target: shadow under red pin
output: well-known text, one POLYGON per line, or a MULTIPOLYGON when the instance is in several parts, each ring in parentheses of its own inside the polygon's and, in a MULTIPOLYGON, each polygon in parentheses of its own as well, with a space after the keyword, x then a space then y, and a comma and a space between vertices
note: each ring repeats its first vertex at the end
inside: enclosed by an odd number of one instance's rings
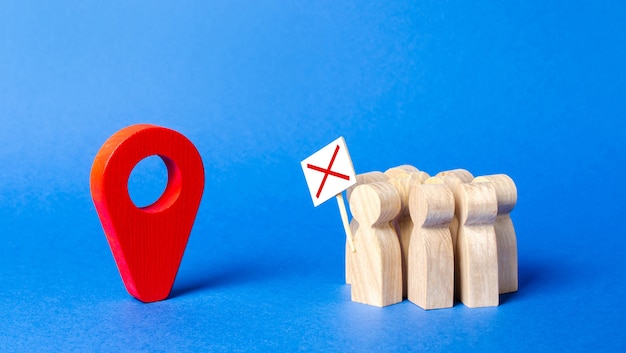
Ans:
POLYGON ((198 209, 204 188, 204 167, 199 153, 193 144, 183 135, 173 130, 153 125, 141 124, 127 127, 114 134, 106 141, 97 154, 92 167, 90 179, 92 197, 106 236, 127 291, 134 297, 143 302, 153 302, 166 299, 171 291, 198 209), (143 158, 158 155, 167 166, 168 178, 166 189, 158 200, 149 206, 138 208, 131 199, 128 190, 128 180, 133 169, 143 158))

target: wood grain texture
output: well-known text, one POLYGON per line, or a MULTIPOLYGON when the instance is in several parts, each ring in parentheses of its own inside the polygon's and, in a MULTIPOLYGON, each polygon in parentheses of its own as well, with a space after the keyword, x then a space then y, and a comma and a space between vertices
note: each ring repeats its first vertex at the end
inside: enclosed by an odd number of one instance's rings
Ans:
POLYGON ((430 178, 430 175, 427 173, 423 171, 418 171, 411 174, 412 183, 413 182, 417 182, 415 183, 421 184, 425 183, 426 180, 430 178))
MULTIPOLYGON (((380 181, 384 181, 388 180, 388 176, 383 173, 379 171, 373 171, 371 172, 363 173, 356 176, 357 183, 346 190, 346 198, 350 204, 350 197, 352 192, 357 186, 373 182, 380 181)), ((353 253, 350 247, 348 242, 346 242, 345 253, 345 278, 347 285, 352 283, 351 261, 351 257, 353 253)), ((350 227, 351 233, 354 237, 358 229, 358 222, 353 218, 350 222, 350 227)))
POLYGON ((473 179, 477 183, 484 182, 489 183, 494 187, 496 194, 498 206, 497 215, 494 226, 495 230, 497 243, 498 264, 499 290, 500 294, 514 292, 518 290, 518 260, 516 234, 510 214, 517 202, 517 189, 513 180, 508 176, 504 174, 498 174, 496 175, 483 176, 473 179))
POLYGON ((378 171, 371 171, 366 173, 356 174, 356 183, 347 189, 346 190, 346 198, 349 204, 350 202, 350 198, 353 190, 360 185, 381 181, 385 181, 389 179, 387 175, 382 172, 378 171))
POLYGON ((128 127, 117 132, 106 141, 97 154, 92 167, 90 179, 91 194, 109 244, 124 284, 130 294, 141 301, 148 302, 163 300, 169 295, 180 264, 204 189, 204 170, 199 153, 190 141, 178 132, 153 125, 142 124, 128 127), (167 185, 161 197, 151 205, 139 208, 134 205, 128 192, 128 180, 132 170, 143 159, 157 154, 165 163, 168 173, 167 185))
POLYGON ((459 189, 455 186, 465 183, 459 178, 453 174, 448 174, 430 178, 425 181, 424 184, 444 184, 448 186, 453 193, 455 201, 455 212, 454 216, 449 225, 453 246, 456 250, 457 236, 459 224, 459 212, 460 208, 458 202, 460 200, 460 196, 458 194, 459 189))
POLYGON ((427 174, 419 171, 416 167, 409 165, 403 165, 388 169, 385 173, 389 178, 388 182, 394 186, 400 195, 401 203, 401 210, 397 217, 393 220, 393 225, 399 238, 401 249, 403 288, 403 298, 407 298, 407 274, 409 246, 412 230, 413 232, 413 222, 409 210, 409 202, 408 202, 410 190, 414 183, 420 184, 427 174))
POLYGON ((497 244, 494 226, 497 213, 497 201, 495 189, 490 183, 473 183, 469 184, 459 184, 455 187, 459 196, 457 203, 460 207, 459 228, 457 236, 457 244, 455 264, 455 270, 458 274, 460 300, 468 307, 479 307, 498 306, 499 300, 498 267, 497 244))
POLYGON ((454 252, 449 225, 454 216, 454 197, 448 185, 441 184, 417 184, 411 189, 409 201, 411 217, 414 223, 408 255, 408 299, 425 310, 452 307, 454 300, 454 252))
POLYGON ((401 205, 400 196, 394 187, 387 182, 383 181, 361 185, 353 190, 350 200, 350 210, 359 224, 355 239, 356 252, 351 255, 352 282, 351 291, 353 301, 381 307, 393 304, 402 301, 402 280, 401 253, 399 241, 394 229, 390 223, 400 211, 401 205))
POLYGON ((460 178, 453 174, 442 175, 439 173, 440 176, 430 178, 425 181, 425 184, 438 184, 442 183, 449 186, 453 193, 455 202, 455 214, 449 225, 449 229, 451 236, 454 252, 455 262, 454 287, 455 297, 459 299, 460 295, 459 276, 456 263, 458 256, 457 238, 459 226, 460 210, 461 208, 459 203, 461 199, 459 193, 460 189, 456 186, 464 183, 460 178))
POLYGON ((411 174, 419 172, 419 170, 415 167, 411 165, 402 165, 394 167, 393 167, 386 170, 384 173, 388 178, 402 178, 410 176, 411 174))
POLYGON ((450 176, 454 176, 458 178, 464 183, 469 183, 473 181, 474 177, 468 170, 462 169, 452 169, 454 170, 443 171, 437 174, 436 173, 436 177, 450 176))

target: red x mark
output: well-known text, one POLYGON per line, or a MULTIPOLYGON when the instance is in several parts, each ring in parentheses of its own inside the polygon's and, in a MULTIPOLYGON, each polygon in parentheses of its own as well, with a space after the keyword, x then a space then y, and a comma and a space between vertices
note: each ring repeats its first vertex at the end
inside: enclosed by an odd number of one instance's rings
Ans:
POLYGON ((325 169, 311 164, 307 164, 307 168, 315 170, 324 173, 324 176, 315 198, 319 198, 322 190, 329 175, 330 175, 347 180, 350 180, 350 176, 332 171, 331 170, 332 166, 338 153, 340 147, 341 146, 337 145, 333 155, 327 168, 325 169))

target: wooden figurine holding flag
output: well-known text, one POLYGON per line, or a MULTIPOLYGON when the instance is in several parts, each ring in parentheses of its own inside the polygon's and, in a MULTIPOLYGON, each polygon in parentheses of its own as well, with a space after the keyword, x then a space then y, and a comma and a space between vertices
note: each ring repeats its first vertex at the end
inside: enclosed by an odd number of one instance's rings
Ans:
POLYGON ((401 204, 400 196, 394 187, 387 182, 383 181, 358 186, 352 193, 350 199, 350 208, 359 226, 354 238, 356 250, 351 256, 352 262, 351 266, 352 276, 351 296, 353 301, 381 307, 397 303, 402 301, 402 275, 401 252, 399 241, 391 222, 400 212, 401 204))
MULTIPOLYGON (((346 191, 346 197, 349 204, 352 191, 357 187, 357 186, 373 182, 380 181, 384 181, 388 180, 388 176, 379 171, 373 171, 356 175, 356 184, 350 187, 346 191)), ((352 283, 352 272, 351 267, 352 259, 351 259, 353 251, 350 247, 351 243, 348 241, 346 241, 345 262, 345 277, 347 285, 352 283)), ((359 227, 359 224, 357 220, 353 218, 350 222, 349 226, 352 234, 355 235, 359 227)))

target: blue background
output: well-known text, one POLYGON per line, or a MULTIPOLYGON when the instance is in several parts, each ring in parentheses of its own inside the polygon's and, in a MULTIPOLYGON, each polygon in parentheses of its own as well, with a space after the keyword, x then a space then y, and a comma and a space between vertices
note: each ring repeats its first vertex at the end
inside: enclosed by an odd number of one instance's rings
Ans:
MULTIPOLYGON (((616 1, 539 1, 518 4, 423 1, 181 1, 177 2, 89 1, 2 1, 0 8, 0 345, 2 351, 464 351, 616 351, 625 349, 626 293, 623 214, 626 123, 626 5, 616 1), (476 175, 507 173, 516 181, 520 197, 512 215, 518 235, 520 291, 503 297, 498 308, 469 309, 459 303, 453 308, 427 312, 408 302, 380 309, 351 302, 349 286, 344 284, 344 233, 334 200, 314 209, 298 162, 341 135, 346 138, 357 173, 410 163, 432 174, 445 169, 466 168, 476 175), (152 123, 179 130, 196 144, 204 160, 207 177, 205 193, 170 300, 144 305, 125 292, 90 197, 89 174, 93 158, 104 141, 117 130, 135 123, 152 123)), ((147 198, 164 184, 164 167, 147 162, 138 167, 130 188, 137 198, 147 198)))

